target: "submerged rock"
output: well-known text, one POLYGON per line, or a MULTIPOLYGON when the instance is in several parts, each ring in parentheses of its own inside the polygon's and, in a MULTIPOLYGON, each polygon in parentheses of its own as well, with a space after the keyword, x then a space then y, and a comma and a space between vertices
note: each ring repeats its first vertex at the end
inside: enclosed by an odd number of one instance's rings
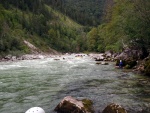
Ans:
POLYGON ((101 65, 109 65, 109 63, 107 62, 101 62, 101 65))
POLYGON ((58 104, 54 110, 58 113, 94 113, 93 107, 92 105, 92 101, 88 100, 89 99, 78 100, 70 96, 65 97, 59 104, 58 104))
POLYGON ((101 62, 96 62, 97 65, 101 64, 101 62))
POLYGON ((110 104, 104 109, 102 113, 127 113, 125 109, 119 105, 114 103, 110 104))

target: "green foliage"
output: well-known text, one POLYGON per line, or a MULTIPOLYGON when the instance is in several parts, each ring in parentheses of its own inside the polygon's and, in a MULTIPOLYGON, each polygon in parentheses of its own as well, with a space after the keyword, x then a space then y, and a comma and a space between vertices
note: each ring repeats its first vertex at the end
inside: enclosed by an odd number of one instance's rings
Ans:
POLYGON ((84 34, 82 26, 76 23, 72 20, 59 12, 51 8, 47 5, 41 0, 33 0, 32 2, 28 0, 16 1, 5 0, 0 3, 0 34, 0 53, 14 53, 18 51, 28 53, 30 52, 28 48, 22 41, 27 40, 42 50, 47 52, 50 47, 62 52, 75 52, 84 51, 86 47, 84 43, 86 39, 86 35, 82 35, 84 34))
POLYGON ((44 0, 54 8, 57 9, 62 12, 66 15, 67 15, 77 22, 83 25, 88 26, 94 26, 92 25, 96 26, 102 22, 103 11, 105 4, 106 1, 104 0, 56 0, 58 1, 54 0, 44 0))
POLYGON ((93 106, 93 102, 92 101, 87 99, 83 99, 82 101, 85 109, 87 109, 85 110, 91 113, 94 113, 94 110, 92 104, 93 106))
MULTIPOLYGON (((107 16, 106 14, 107 19, 106 23, 102 24, 98 27, 98 33, 100 38, 103 39, 103 43, 99 43, 99 45, 103 44, 105 46, 105 50, 121 51, 124 46, 127 45, 136 48, 143 49, 141 50, 145 51, 145 55, 147 54, 146 51, 148 51, 150 48, 150 26, 149 28, 150 22, 150 15, 147 13, 150 13, 150 1, 148 0, 142 1, 144 0, 132 0, 134 1, 128 0, 123 0, 125 1, 119 0, 115 0, 114 6, 112 7, 111 8, 111 15, 109 12, 107 16)), ((94 41, 92 42, 91 40, 91 43, 95 43, 94 41)), ((99 46, 100 48, 103 46, 99 46)))
POLYGON ((96 51, 97 47, 97 43, 96 45, 97 42, 98 36, 98 30, 95 28, 93 28, 88 34, 88 47, 89 51, 96 51))

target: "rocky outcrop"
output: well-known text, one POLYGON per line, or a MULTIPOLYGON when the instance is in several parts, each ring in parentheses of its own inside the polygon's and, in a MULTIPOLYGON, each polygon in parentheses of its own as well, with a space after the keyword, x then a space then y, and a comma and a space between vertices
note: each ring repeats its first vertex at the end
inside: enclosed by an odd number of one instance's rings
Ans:
POLYGON ((103 54, 90 54, 89 56, 95 60, 96 61, 103 61, 104 59, 104 58, 103 54))
POLYGON ((123 63, 123 67, 126 69, 133 69, 134 68, 135 70, 135 67, 138 71, 138 68, 143 71, 143 65, 139 65, 141 66, 137 65, 140 63, 138 62, 144 59, 141 59, 145 57, 143 56, 145 56, 143 51, 141 50, 143 49, 132 48, 128 48, 128 46, 125 50, 124 48, 124 51, 123 51, 115 57, 116 62, 116 66, 118 66, 121 59, 123 63))
MULTIPOLYGON (((33 54, 44 54, 44 52, 42 51, 37 47, 31 43, 26 40, 24 40, 24 44, 28 47, 32 55, 33 54)), ((50 54, 58 55, 62 54, 53 49, 49 47, 47 52, 50 54)))
POLYGON ((41 49, 39 49, 29 42, 25 40, 24 39, 24 44, 25 44, 29 47, 30 51, 34 54, 42 53, 43 52, 39 50, 41 49))
POLYGON ((58 104, 54 110, 58 113, 94 113, 93 107, 92 105, 92 101, 88 100, 89 99, 78 100, 70 96, 65 97, 59 104, 58 104))
POLYGON ((109 63, 107 62, 101 62, 101 65, 109 65, 109 63))
POLYGON ((114 61, 114 59, 113 55, 110 51, 106 51, 108 52, 97 54, 90 54, 90 58, 91 57, 96 61, 114 61))
POLYGON ((124 108, 117 104, 113 103, 109 105, 103 110, 103 112, 101 113, 127 113, 127 112, 124 108))
POLYGON ((126 48, 125 50, 120 53, 120 54, 115 57, 115 59, 122 59, 123 60, 134 59, 138 60, 142 58, 143 54, 142 50, 138 49, 134 49, 126 48))

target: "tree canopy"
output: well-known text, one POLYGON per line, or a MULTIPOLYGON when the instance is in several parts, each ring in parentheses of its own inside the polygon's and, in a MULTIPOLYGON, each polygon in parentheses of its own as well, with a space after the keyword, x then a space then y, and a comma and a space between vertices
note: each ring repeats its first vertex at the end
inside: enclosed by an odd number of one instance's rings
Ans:
POLYGON ((149 51, 150 47, 150 26, 149 28, 150 22, 150 14, 149 16, 150 10, 150 1, 148 0, 143 0, 145 1, 139 0, 115 0, 114 3, 113 8, 112 6, 108 7, 108 12, 104 19, 106 21, 98 27, 98 34, 99 38, 104 40, 104 43, 99 43, 99 45, 103 45, 104 48, 105 46, 105 50, 121 51, 124 45, 124 44, 129 46, 131 47, 143 49, 143 51, 149 51))

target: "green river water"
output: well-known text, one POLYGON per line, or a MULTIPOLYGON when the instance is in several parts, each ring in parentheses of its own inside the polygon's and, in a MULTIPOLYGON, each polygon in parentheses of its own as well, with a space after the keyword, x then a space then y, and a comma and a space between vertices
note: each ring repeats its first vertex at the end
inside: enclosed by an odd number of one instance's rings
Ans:
POLYGON ((66 96, 72 96, 79 99, 87 98, 92 100, 94 104, 95 113, 101 113, 106 106, 111 103, 118 103, 126 109, 128 113, 150 113, 150 78, 138 75, 136 75, 131 72, 125 72, 124 69, 115 69, 114 63, 109 63, 109 65, 97 65, 95 61, 88 56, 80 57, 76 57, 74 55, 59 57, 60 60, 54 60, 54 58, 50 58, 34 60, 29 60, 10 62, 12 61, 6 62, 0 62, 0 113, 25 113, 26 110, 32 107, 38 106, 43 108, 46 113, 54 113, 53 109, 54 109, 59 102, 66 96), (65 59, 62 58, 65 57, 65 59))

